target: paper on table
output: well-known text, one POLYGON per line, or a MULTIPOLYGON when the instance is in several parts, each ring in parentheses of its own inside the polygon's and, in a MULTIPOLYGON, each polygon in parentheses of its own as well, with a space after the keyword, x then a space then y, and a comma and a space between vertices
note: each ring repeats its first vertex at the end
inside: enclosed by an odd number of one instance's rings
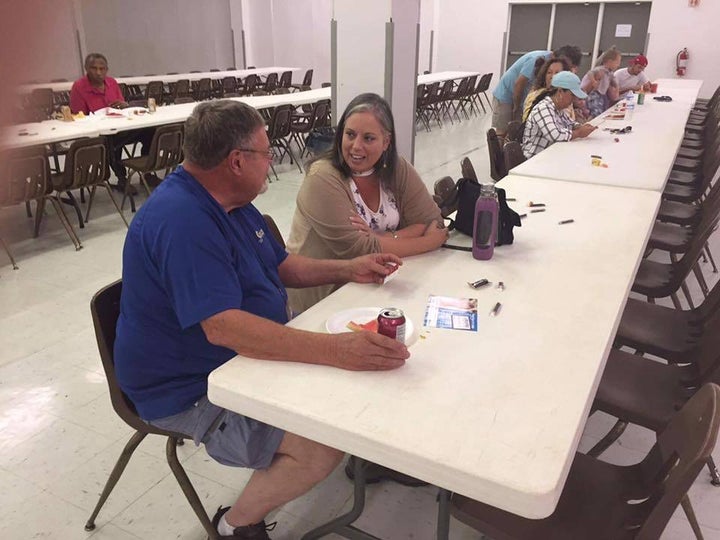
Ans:
POLYGON ((430 327, 462 330, 477 331, 478 320, 477 313, 477 299, 471 298, 458 298, 430 295, 428 298, 423 326, 430 327))

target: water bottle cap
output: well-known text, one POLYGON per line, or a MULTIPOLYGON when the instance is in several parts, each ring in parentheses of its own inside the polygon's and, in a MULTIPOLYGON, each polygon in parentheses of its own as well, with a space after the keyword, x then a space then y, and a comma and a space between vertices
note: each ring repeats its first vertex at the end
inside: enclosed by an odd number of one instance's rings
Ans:
POLYGON ((495 187, 494 183, 483 183, 485 184, 481 184, 481 195, 491 196, 495 194, 495 187))

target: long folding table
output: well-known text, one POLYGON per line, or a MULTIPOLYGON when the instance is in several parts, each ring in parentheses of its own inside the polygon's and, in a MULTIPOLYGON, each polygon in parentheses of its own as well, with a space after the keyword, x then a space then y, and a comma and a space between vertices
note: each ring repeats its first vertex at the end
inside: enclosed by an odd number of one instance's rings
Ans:
MULTIPOLYGON (((528 201, 546 203, 546 212, 529 214, 515 234, 515 244, 497 248, 491 261, 477 261, 468 253, 442 249, 406 259, 396 278, 386 285, 346 285, 290 322, 289 326, 324 333, 328 319, 342 309, 372 307, 400 307, 417 328, 407 365, 391 372, 354 372, 323 366, 235 357, 209 376, 209 398, 213 403, 525 517, 541 518, 553 513, 575 453, 628 294, 661 199, 658 192, 514 176, 502 180, 508 196, 518 200, 510 205, 525 213, 528 201), (466 331, 422 327, 428 295, 477 299, 478 330, 466 331), (492 284, 476 291, 467 282, 488 278, 492 284), (503 304, 497 317, 488 315, 497 301, 503 304), (502 280, 504 291, 495 287, 502 280)), ((348 534, 348 517, 305 535, 307 540, 332 532, 348 534)), ((348 538, 376 538, 371 535, 348 538)))

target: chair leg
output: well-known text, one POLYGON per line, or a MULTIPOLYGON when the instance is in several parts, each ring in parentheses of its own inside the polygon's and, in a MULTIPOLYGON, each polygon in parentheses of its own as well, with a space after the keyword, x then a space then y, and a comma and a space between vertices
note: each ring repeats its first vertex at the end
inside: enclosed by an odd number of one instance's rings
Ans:
POLYGON ((690 294, 689 288, 686 282, 684 280, 681 285, 681 289, 691 309, 694 309, 695 307, 690 294))
POLYGON ((168 463, 174 475, 193 510, 198 518, 209 537, 214 540, 219 538, 217 531, 213 526, 193 486, 178 459, 176 447, 178 443, 177 438, 169 436, 166 445, 166 455, 168 463))
MULTIPOLYGON (((129 228, 129 225, 120 207, 114 197, 112 193, 112 189, 108 181, 104 181, 103 185, 106 189, 110 198, 118 213, 121 217, 127 228, 129 228)), ((88 209, 88 217, 89 215, 89 207, 88 209)), ((94 192, 95 187, 94 185, 93 192, 94 192)))
POLYGON ((711 484, 715 486, 720 486, 720 474, 719 474, 713 458, 711 455, 706 461, 711 477, 711 484))
POLYGON ((687 493, 686 493, 681 500, 681 505, 685 513, 689 523, 695 534, 696 540, 703 540, 704 538, 696 517, 691 503, 687 493))
POLYGON ((718 273, 718 269, 713 258, 709 248, 709 244, 707 243, 706 242, 704 249, 707 256, 710 261, 711 264, 713 269, 713 273, 718 273))
POLYGON ((76 251, 82 249, 82 245, 79 238, 75 232, 65 213, 59 200, 55 197, 49 197, 51 203, 55 209, 56 212, 67 233, 70 237, 75 247, 76 251))
POLYGON ((0 241, 12 264, 14 270, 18 270, 18 266, 17 266, 14 258, 9 248, 9 247, 2 238, 3 237, 0 237, 0 241))
POLYGON ((34 228, 33 238, 37 238, 39 236, 39 232, 40 226, 44 213, 45 204, 46 198, 44 197, 37 200, 36 207, 36 212, 34 228))
POLYGON ((95 520, 99 512, 120 478, 126 467, 133 453, 137 447, 148 434, 136 431, 126 444, 108 479, 97 504, 91 515, 85 525, 85 531, 91 531, 95 529, 95 520))
POLYGON ((676 293, 674 293, 670 295, 674 306, 676 310, 682 310, 682 306, 676 293))
POLYGON ((84 224, 81 210, 77 201, 71 191, 65 191, 68 198, 64 199, 58 196, 57 199, 62 202, 71 205, 74 209, 78 218, 79 226, 80 228, 84 228, 84 224))
POLYGON ((594 446, 585 455, 596 458, 600 456, 604 452, 619 438, 628 426, 628 422, 618 419, 616 423, 610 431, 594 446))
POLYGON ((693 272, 701 288, 704 297, 707 298, 709 293, 709 289, 705 279, 702 273, 701 267, 697 262, 693 267, 693 272))
POLYGON ((32 218, 33 217, 32 214, 30 202, 31 201, 27 201, 25 202, 26 214, 28 218, 32 218))

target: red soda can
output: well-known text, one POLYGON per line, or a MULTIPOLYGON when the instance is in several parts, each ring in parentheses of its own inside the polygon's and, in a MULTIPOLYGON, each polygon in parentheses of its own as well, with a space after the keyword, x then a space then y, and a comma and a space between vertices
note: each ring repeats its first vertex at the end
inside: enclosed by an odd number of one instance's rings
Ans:
POLYGON ((396 340, 402 343, 405 343, 406 320, 403 311, 397 308, 383 308, 377 318, 378 322, 378 333, 396 340))

